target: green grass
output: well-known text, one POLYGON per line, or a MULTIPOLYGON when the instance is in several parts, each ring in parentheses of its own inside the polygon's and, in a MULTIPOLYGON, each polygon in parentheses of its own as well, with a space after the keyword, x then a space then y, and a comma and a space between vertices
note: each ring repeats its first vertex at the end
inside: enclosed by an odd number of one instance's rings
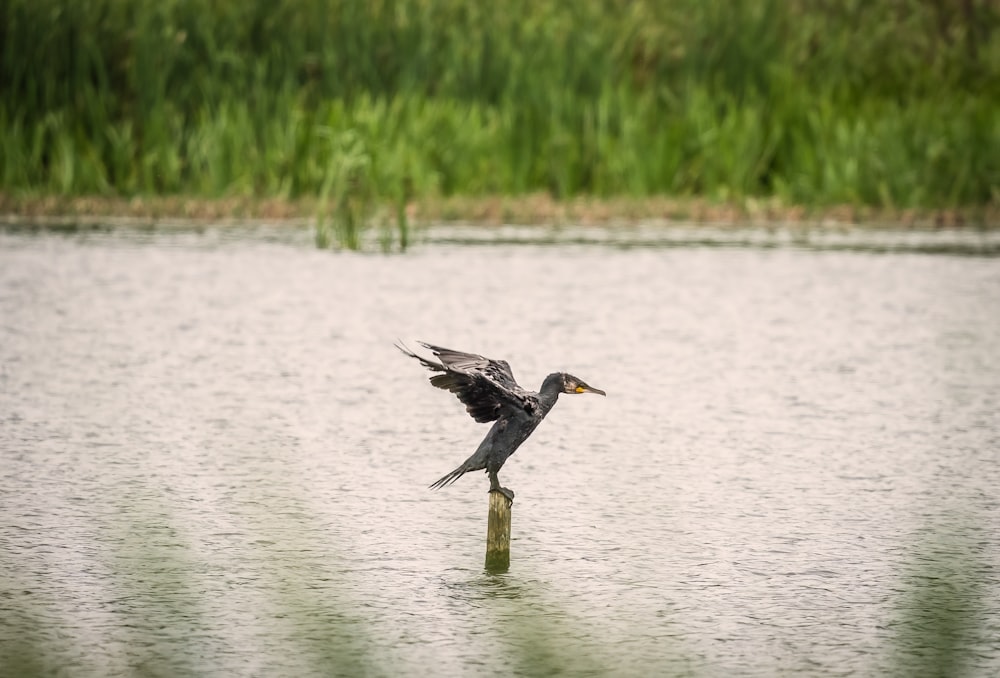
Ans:
POLYGON ((135 4, 125 0, 9 0, 0 13, 0 191, 60 195, 190 195, 204 197, 319 197, 341 242, 372 218, 380 221, 382 246, 406 246, 405 200, 429 196, 550 194, 555 196, 693 196, 711 199, 777 198, 788 203, 930 209, 997 204, 1000 194, 1000 8, 987 0, 952 3, 887 0, 838 2, 761 0, 526 2, 484 5, 456 0, 250 2, 190 0, 135 4))

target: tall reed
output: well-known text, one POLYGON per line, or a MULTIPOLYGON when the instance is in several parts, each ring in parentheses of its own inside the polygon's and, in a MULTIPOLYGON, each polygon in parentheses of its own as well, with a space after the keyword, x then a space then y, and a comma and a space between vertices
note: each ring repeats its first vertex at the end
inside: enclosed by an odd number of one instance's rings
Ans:
POLYGON ((773 196, 789 203, 929 208, 996 204, 1000 197, 1000 7, 986 0, 956 3, 882 0, 829 3, 816 0, 702 0, 470 3, 459 0, 307 0, 291 3, 179 0, 138 4, 121 0, 8 0, 0 15, 0 190, 45 194, 188 194, 200 196, 321 196, 349 240, 354 219, 369 219, 385 204, 393 238, 405 242, 405 200, 414 196, 549 193, 557 197, 666 194, 728 200, 773 196))

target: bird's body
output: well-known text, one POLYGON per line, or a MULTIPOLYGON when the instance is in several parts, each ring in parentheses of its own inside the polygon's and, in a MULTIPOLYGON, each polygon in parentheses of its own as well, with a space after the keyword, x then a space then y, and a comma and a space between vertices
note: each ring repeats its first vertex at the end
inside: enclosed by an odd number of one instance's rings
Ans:
POLYGON ((475 452, 454 470, 431 485, 435 489, 451 484, 467 472, 485 470, 490 477, 490 491, 502 492, 511 502, 514 496, 513 492, 500 486, 497 474, 505 462, 530 435, 555 404, 560 394, 592 392, 605 395, 604 391, 589 386, 581 380, 566 373, 558 372, 548 375, 537 392, 528 391, 517 385, 508 362, 421 343, 441 361, 437 362, 419 356, 402 346, 397 347, 406 354, 418 360, 428 369, 441 373, 429 378, 433 386, 454 392, 475 420, 482 423, 495 422, 475 452))

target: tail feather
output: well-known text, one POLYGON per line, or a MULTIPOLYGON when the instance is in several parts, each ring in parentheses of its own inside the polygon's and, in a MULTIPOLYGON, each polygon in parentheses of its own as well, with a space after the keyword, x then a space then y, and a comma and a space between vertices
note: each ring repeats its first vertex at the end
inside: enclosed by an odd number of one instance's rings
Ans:
POLYGON ((462 476, 470 469, 464 464, 441 478, 429 486, 432 489, 436 490, 451 484, 453 483, 462 476))

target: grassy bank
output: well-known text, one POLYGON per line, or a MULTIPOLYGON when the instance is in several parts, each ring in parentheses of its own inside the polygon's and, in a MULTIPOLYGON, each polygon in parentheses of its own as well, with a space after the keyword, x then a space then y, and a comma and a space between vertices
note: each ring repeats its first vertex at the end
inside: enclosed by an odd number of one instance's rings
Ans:
MULTIPOLYGON (((602 226, 635 225, 660 222, 714 225, 758 226, 783 225, 792 228, 882 226, 895 229, 994 228, 1000 225, 1000 205, 943 209, 892 209, 847 204, 809 207, 784 204, 777 200, 714 201, 695 197, 631 196, 604 197, 582 196, 560 199, 542 192, 513 196, 494 195, 472 196, 430 196, 411 201, 404 206, 408 224, 418 226, 452 222, 490 226, 508 225, 566 224, 602 226)), ((0 195, 0 223, 98 226, 118 223, 144 225, 171 222, 196 226, 227 222, 242 224, 258 222, 314 225, 321 202, 315 197, 296 198, 238 196, 207 198, 180 195, 123 197, 118 196, 0 195)), ((392 222, 396 211, 395 204, 376 205, 375 214, 392 222)))
POLYGON ((989 0, 841 2, 763 0, 524 2, 480 6, 458 0, 251 2, 192 0, 134 3, 123 0, 9 0, 0 12, 0 190, 12 196, 183 196, 235 200, 316 201, 322 210, 364 220, 377 204, 401 211, 415 200, 446 201, 452 196, 547 194, 555 199, 667 196, 732 204, 761 200, 819 209, 842 205, 889 210, 996 209, 1000 194, 1000 9, 989 0))

